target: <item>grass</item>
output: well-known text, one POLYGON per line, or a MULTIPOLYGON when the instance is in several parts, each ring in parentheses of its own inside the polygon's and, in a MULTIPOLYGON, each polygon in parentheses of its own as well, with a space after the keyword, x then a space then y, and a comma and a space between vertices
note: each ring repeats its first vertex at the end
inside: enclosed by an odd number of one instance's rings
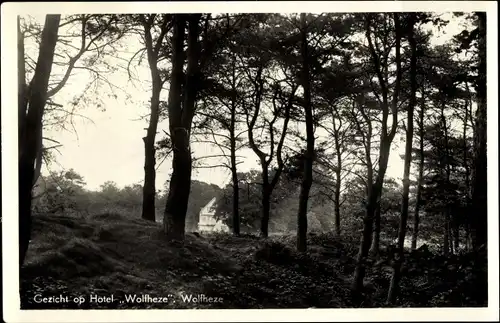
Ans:
MULTIPOLYGON (((226 234, 196 235, 187 233, 185 243, 170 243, 163 237, 160 224, 114 213, 106 213, 89 217, 42 215, 34 217, 33 237, 25 264, 21 270, 21 307, 25 309, 71 308, 75 309, 104 308, 241 308, 376 307, 383 306, 391 273, 390 264, 381 262, 369 268, 366 283, 366 293, 362 303, 356 303, 350 298, 349 284, 354 268, 357 249, 357 239, 344 237, 340 239, 330 234, 310 234, 308 254, 299 253, 294 250, 295 237, 288 235, 260 239, 251 235, 236 237, 226 234), (62 295, 71 298, 82 296, 87 300, 83 303, 36 303, 34 297, 38 294, 43 296, 62 295), (166 303, 126 302, 126 297, 135 294, 169 298, 166 303), (200 295, 215 297, 221 301, 209 303, 183 301, 181 295, 200 295), (115 296, 112 303, 90 303, 90 295, 111 296, 115 296)), ((446 258, 429 253, 423 254, 407 254, 400 306, 485 306, 487 286, 485 264, 478 265, 478 255, 469 255, 446 258)), ((382 260, 386 256, 382 250, 382 260)))

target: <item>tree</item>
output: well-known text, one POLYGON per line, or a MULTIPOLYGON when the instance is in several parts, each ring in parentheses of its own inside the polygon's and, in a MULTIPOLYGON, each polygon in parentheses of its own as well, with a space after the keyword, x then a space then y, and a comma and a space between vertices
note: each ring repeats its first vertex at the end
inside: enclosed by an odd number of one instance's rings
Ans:
POLYGON ((336 108, 332 117, 332 131, 336 160, 336 166, 334 167, 335 177, 334 202, 335 204, 335 230, 338 236, 341 232, 341 223, 340 210, 341 202, 340 198, 342 185, 343 175, 344 177, 343 170, 347 169, 348 160, 346 155, 350 153, 346 148, 352 129, 352 124, 348 122, 345 122, 337 109, 336 108), (347 123, 347 125, 343 124, 347 123))
POLYGON ((307 146, 305 154, 304 169, 304 176, 302 182, 299 200, 299 208, 297 218, 297 251, 306 252, 307 246, 307 204, 312 183, 312 174, 314 155, 314 148, 315 140, 314 133, 313 114, 311 102, 310 75, 309 69, 308 32, 308 27, 305 13, 301 13, 300 19, 301 29, 300 27, 301 41, 302 73, 300 80, 304 93, 304 103, 303 108, 305 112, 306 132, 306 136, 307 146))
MULTIPOLYGON (((220 165, 197 166, 201 168, 214 167, 223 167, 228 169, 231 173, 233 195, 232 202, 232 230, 235 235, 240 235, 239 192, 239 185, 237 165, 242 162, 238 160, 237 152, 246 146, 246 144, 241 137, 247 130, 240 131, 239 126, 243 112, 241 112, 243 96, 243 91, 239 89, 243 81, 243 72, 238 66, 236 56, 231 50, 237 45, 231 40, 228 48, 221 52, 221 53, 216 59, 221 63, 213 64, 219 68, 213 72, 211 80, 213 85, 205 89, 206 94, 202 101, 203 106, 201 110, 198 114, 204 117, 200 123, 200 129, 204 138, 196 141, 199 142, 213 144, 219 148, 222 153, 202 157, 203 159, 224 158, 220 165), (220 130, 215 133, 214 128, 220 130)), ((227 16, 229 29, 229 15, 227 16)))
MULTIPOLYGON (((30 239, 31 225, 31 213, 32 189, 35 179, 34 164, 40 149, 39 141, 41 136, 42 120, 43 115, 48 92, 48 86, 58 34, 60 15, 47 15, 46 18, 41 40, 38 61, 32 81, 28 87, 24 82, 25 76, 19 78, 18 92, 19 98, 19 107, 18 107, 20 119, 19 128, 19 198, 20 202, 19 219, 19 265, 22 266, 28 247, 30 239)), ((24 71, 24 57, 18 60, 20 72, 24 71)), ((24 54, 24 50, 17 55, 24 54)))
POLYGON ((192 165, 192 159, 189 144, 189 138, 191 127, 191 123, 194 113, 194 101, 197 89, 198 67, 199 52, 198 47, 198 26, 200 15, 190 16, 178 14, 173 17, 172 54, 172 72, 168 102, 169 129, 173 150, 172 173, 163 222, 166 235, 170 238, 183 240, 185 231, 185 219, 189 196, 192 165), (187 21, 189 21, 188 40, 188 68, 186 74, 186 90, 182 94, 184 51, 184 36, 187 21))
POLYGON ((241 163, 237 152, 248 145, 242 137, 248 130, 241 128, 244 101, 247 97, 245 71, 246 65, 238 63, 238 57, 241 52, 240 48, 244 38, 252 28, 261 21, 265 14, 222 14, 213 16, 207 15, 204 20, 204 33, 203 47, 200 59, 201 83, 198 97, 196 113, 193 120, 192 142, 213 144, 222 153, 199 157, 194 162, 193 168, 227 168, 231 173, 234 192, 233 197, 233 233, 239 234, 238 182, 237 173, 237 165, 241 163), (211 161, 218 158, 219 164, 211 164, 198 163, 202 160, 211 161))
POLYGON ((235 23, 230 25, 222 23, 227 17, 213 17, 209 14, 205 15, 198 14, 182 15, 174 15, 172 42, 172 69, 168 105, 169 131, 169 141, 173 151, 172 170, 172 176, 165 211, 164 222, 165 230, 168 236, 174 239, 183 239, 184 234, 186 210, 189 197, 190 180, 193 163, 190 148, 193 126, 193 120, 196 115, 195 111, 199 102, 207 93, 207 88, 211 85, 210 78, 214 69, 212 58, 217 56, 220 51, 226 46, 226 42, 239 26, 246 23, 246 19, 236 19, 235 23), (187 63, 185 76, 183 71, 184 65, 184 35, 186 28, 188 24, 186 57, 187 63), (205 26, 200 30, 200 22, 205 26))
MULTIPOLYGON (((18 17, 18 94, 19 178, 19 200, 20 204, 19 217, 19 261, 22 266, 28 248, 31 232, 32 190, 40 174, 42 161, 46 156, 47 149, 55 147, 44 147, 43 129, 49 112, 53 113, 56 124, 63 127, 65 119, 56 113, 60 112, 64 115, 74 115, 74 110, 65 111, 62 106, 54 102, 52 98, 58 94, 65 85, 75 69, 82 69, 89 70, 95 77, 94 81, 103 79, 99 72, 88 66, 96 62, 107 46, 121 37, 122 33, 116 33, 115 16, 99 15, 81 15, 69 16, 61 23, 61 15, 47 15, 42 32, 37 32, 38 27, 28 26, 27 30, 22 30, 20 17, 18 17), (60 27, 72 24, 81 24, 81 34, 76 35, 80 40, 80 48, 76 47, 66 40, 58 38, 60 27), (34 66, 34 61, 25 51, 25 39, 30 31, 36 36, 40 35, 38 58, 34 66), (82 67, 76 65, 86 52, 95 52, 97 57, 87 60, 82 67), (65 47, 62 51, 65 55, 56 53, 58 43, 65 47), (116 36, 98 45, 98 41, 110 36, 110 34, 116 36), (69 57, 69 61, 61 62, 55 59, 61 57, 69 57), (76 49, 76 54, 70 55, 70 48, 76 49), (31 81, 27 82, 27 76, 31 76, 31 81), (62 71, 62 75, 55 73, 62 71)), ((75 107, 79 101, 78 97, 73 103, 75 107)))
MULTIPOLYGON (((253 133, 260 110, 261 99, 257 98, 256 104, 253 112, 251 118, 247 118, 248 130, 249 144, 252 149, 259 158, 261 166, 262 182, 262 215, 260 232, 263 237, 267 237, 270 213, 270 209, 271 195, 279 180, 285 164, 283 157, 283 149, 287 132, 293 101, 297 87, 293 86, 290 94, 284 95, 280 85, 277 84, 272 98, 273 110, 271 120, 265 120, 263 127, 267 128, 270 138, 269 142, 270 148, 267 154, 262 151, 257 144, 253 133), (283 125, 277 147, 274 152, 275 142, 274 138, 276 130, 275 124, 280 114, 284 113, 283 125), (270 166, 276 154, 277 161, 277 167, 272 177, 270 177, 270 166), (286 96, 278 106, 277 100, 279 95, 286 96)), ((261 79, 256 82, 260 92, 263 91, 263 83, 261 79)), ((258 70, 257 74, 260 79, 262 70, 258 70)), ((259 93, 258 96, 263 95, 259 93)))
POLYGON ((487 246, 487 112, 486 89, 486 12, 476 12, 477 24, 478 75, 475 84, 477 96, 477 107, 475 119, 474 140, 474 159, 471 177, 471 206, 476 214, 473 218, 472 222, 473 234, 473 249, 478 250, 482 245, 487 246))
MULTIPOLYGON (((350 113, 356 127, 356 133, 354 139, 360 142, 364 151, 364 155, 360 158, 357 152, 353 153, 360 159, 360 164, 366 168, 366 173, 362 175, 356 174, 363 182, 365 189, 365 200, 368 201, 370 192, 372 191, 373 181, 376 171, 372 154, 374 131, 375 126, 374 121, 375 117, 373 111, 368 107, 372 107, 375 103, 365 93, 361 93, 353 102, 353 107, 350 113), (361 116, 361 120, 358 119, 358 111, 361 116)), ((375 211, 374 218, 373 238, 370 249, 372 254, 378 254, 378 249, 380 237, 380 207, 378 206, 375 211)))
POLYGON ((84 213, 88 205, 87 193, 84 188, 85 182, 82 176, 72 169, 66 171, 52 172, 46 176, 40 176, 40 182, 36 189, 33 190, 36 195, 33 198, 33 214, 55 214, 62 213, 67 214, 72 212, 84 213))
POLYGON ((155 182, 156 175, 155 168, 156 157, 155 150, 155 140, 160 113, 160 93, 166 78, 163 71, 158 66, 164 39, 170 27, 170 17, 164 14, 162 15, 150 14, 152 15, 139 15, 138 18, 144 30, 143 35, 152 82, 152 90, 150 104, 150 114, 149 123, 146 136, 143 138, 145 151, 145 160, 144 169, 145 173, 143 191, 142 218, 151 221, 155 221, 155 193, 156 195, 155 182), (159 35, 155 41, 153 38, 153 30, 155 25, 160 25, 159 35))
POLYGON ((420 213, 423 184, 424 168, 424 131, 425 99, 425 84, 423 83, 421 87, 421 102, 419 110, 418 125, 418 135, 419 143, 417 156, 419 156, 419 162, 417 182, 417 188, 415 206, 414 215, 413 230, 411 246, 411 250, 416 250, 417 246, 418 235, 420 218, 420 213))
MULTIPOLYGON (((397 116, 402 73, 401 62, 401 28, 399 18, 399 13, 394 13, 392 19, 394 23, 395 43, 396 78, 391 102, 389 103, 388 79, 384 78, 381 66, 381 58, 374 46, 372 38, 372 26, 374 17, 366 14, 365 21, 366 37, 368 41, 370 54, 378 80, 380 89, 382 96, 382 100, 379 100, 382 112, 382 116, 379 157, 379 165, 377 175, 368 195, 368 199, 366 207, 366 213, 364 219, 364 225, 352 287, 353 291, 357 293, 362 289, 365 272, 365 260, 368 254, 371 243, 374 216, 377 208, 379 199, 382 189, 388 162, 391 144, 397 129, 397 116), (389 132, 387 123, 389 114, 389 108, 392 112, 393 122, 389 132)), ((384 20, 388 18, 384 13, 381 18, 384 20)))
POLYGON ((406 140, 404 165, 403 186, 403 193, 402 200, 400 224, 398 232, 397 251, 398 254, 393 267, 393 273, 389 289, 387 300, 388 304, 394 304, 398 291, 401 272, 401 265, 404 255, 404 244, 406 233, 406 229, 408 217, 410 180, 410 171, 412 156, 413 133, 414 109, 416 103, 417 81, 417 65, 416 42, 414 35, 414 26, 416 22, 416 13, 410 13, 407 22, 407 35, 410 46, 411 53, 410 72, 410 99, 407 110, 407 117, 406 140))
MULTIPOLYGON (((458 100, 462 99, 466 100, 471 95, 458 88, 459 83, 464 83, 467 89, 466 66, 468 65, 467 61, 453 59, 453 54, 449 45, 430 47, 429 41, 431 33, 424 33, 420 30, 415 30, 416 43, 418 55, 417 77, 420 96, 419 101, 419 112, 417 120, 418 130, 416 134, 418 148, 414 149, 415 159, 419 166, 417 174, 415 207, 412 234, 412 250, 416 249, 420 222, 420 212, 427 203, 426 184, 432 185, 429 175, 443 166, 443 174, 447 174, 446 165, 451 164, 451 168, 448 172, 452 178, 457 166, 453 161, 455 154, 454 144, 455 140, 453 125, 457 117, 461 118, 462 111, 458 111, 458 100), (429 127, 430 123, 439 122, 441 126, 429 127)), ((439 26, 442 22, 439 18, 423 14, 418 18, 422 22, 431 22, 435 26, 439 26)), ((451 217, 455 237, 458 237, 458 221, 453 217, 451 217)), ((455 192, 449 191, 442 196, 454 196, 455 192)), ((426 208, 431 213, 438 209, 426 208)), ((437 201, 435 196, 429 196, 432 200, 437 201)), ((440 189, 446 186, 440 186, 432 189, 440 189)), ((443 177, 448 184, 451 183, 443 177)))
POLYGON ((341 63, 330 67, 324 70, 322 74, 317 79, 315 86, 316 90, 316 96, 321 98, 321 101, 316 103, 320 115, 321 121, 318 126, 324 129, 327 134, 325 141, 318 143, 318 147, 324 146, 325 152, 318 162, 326 166, 333 174, 335 178, 334 182, 334 186, 331 192, 333 196, 335 223, 335 231, 339 235, 341 231, 341 221, 340 210, 342 202, 340 197, 342 192, 343 182, 345 177, 350 175, 355 165, 355 155, 357 148, 352 148, 357 129, 354 120, 357 116, 351 108, 355 101, 356 94, 359 90, 356 85, 356 77, 362 77, 359 72, 359 68, 352 63, 350 55, 346 54, 341 63))
MULTIPOLYGON (((469 128, 473 128, 473 123, 471 126, 470 124, 472 117, 472 94, 468 82, 465 82, 466 91, 468 95, 465 100, 463 112, 463 130, 462 134, 463 142, 463 165, 465 172, 465 182, 466 202, 466 206, 470 208, 471 196, 470 197, 471 190, 471 158, 472 153, 471 149, 472 143, 469 139, 469 128)), ((469 219, 465 219, 466 233, 466 243, 467 249, 469 248, 470 236, 470 224, 468 220, 469 219)))
POLYGON ((278 183, 286 161, 284 157, 285 140, 287 135, 291 112, 294 104, 297 87, 293 74, 293 67, 289 66, 282 54, 277 48, 279 44, 276 36, 279 31, 290 34, 290 28, 282 18, 272 15, 261 17, 257 15, 256 20, 261 22, 265 28, 263 29, 256 25, 242 33, 239 38, 241 42, 248 42, 248 45, 234 48, 241 63, 241 68, 245 74, 245 82, 250 90, 247 92, 246 99, 242 101, 247 127, 248 145, 258 158, 261 168, 261 207, 262 211, 260 233, 263 238, 268 236, 270 213, 271 196, 278 183), (272 28, 280 23, 285 23, 286 28, 272 28), (273 164, 275 165, 272 178, 270 174, 273 164), (254 133, 259 130, 261 131, 259 137, 254 133), (275 73, 281 77, 274 77, 275 73), (276 163, 272 162, 276 159, 276 163))

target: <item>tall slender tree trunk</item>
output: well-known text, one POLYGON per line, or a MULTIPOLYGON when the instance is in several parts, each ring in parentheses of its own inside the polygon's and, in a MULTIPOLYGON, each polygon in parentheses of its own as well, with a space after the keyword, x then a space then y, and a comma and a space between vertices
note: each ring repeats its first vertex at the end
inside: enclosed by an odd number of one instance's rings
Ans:
MULTIPOLYGON (((21 29, 20 15, 17 18, 17 51, 18 83, 18 137, 21 138, 25 130, 26 119, 27 105, 28 96, 26 95, 28 88, 26 84, 25 57, 25 50, 24 35, 21 29)), ((19 140, 18 145, 19 151, 21 151, 21 145, 23 141, 19 140)))
MULTIPOLYGON (((282 155, 282 152, 287 132, 290 115, 290 111, 292 107, 297 86, 293 86, 293 87, 285 107, 284 120, 282 131, 277 147, 276 154, 278 166, 271 181, 269 174, 269 167, 273 158, 274 150, 275 149, 271 148, 268 159, 266 156, 256 145, 253 139, 253 135, 250 129, 253 129, 254 121, 250 124, 249 131, 250 146, 259 157, 260 159, 262 170, 262 213, 260 235, 265 238, 268 237, 269 231, 270 210, 271 196, 279 180, 285 165, 282 155)), ((274 131, 273 125, 274 121, 272 121, 270 125, 271 140, 274 144, 274 136, 271 131, 274 131)), ((258 113, 258 110, 254 116, 254 120, 258 113)))
POLYGON ((423 183, 424 161, 424 126, 425 104, 425 88, 422 84, 422 95, 419 114, 419 154, 419 166, 417 184, 417 188, 414 217, 413 228, 413 232, 411 246, 411 250, 416 250, 417 246, 419 229, 420 216, 420 212, 422 197, 423 183))
POLYGON ((468 223, 466 228, 465 243, 465 247, 468 252, 472 250, 472 246, 471 237, 470 227, 468 223))
POLYGON ((395 85, 393 96, 391 103, 391 109, 393 118, 393 122, 389 133, 387 124, 388 120, 389 108, 388 93, 385 82, 380 69, 380 63, 373 45, 371 37, 371 18, 367 16, 366 25, 366 30, 372 58, 376 66, 376 70, 381 86, 383 96, 382 113, 382 126, 380 138, 379 161, 379 167, 376 179, 374 184, 370 186, 364 219, 363 220, 364 224, 357 261, 351 288, 355 296, 359 296, 363 288, 363 282, 366 270, 365 266, 365 262, 368 255, 372 240, 373 225, 375 214, 381 194, 386 171, 390 154, 390 147, 396 133, 397 127, 397 115, 402 74, 401 61, 401 31, 398 13, 394 13, 393 17, 395 25, 395 34, 396 38, 395 51, 395 59, 397 67, 395 85))
POLYGON ((369 193, 363 221, 363 230, 360 245, 360 249, 358 253, 356 266, 353 279, 352 290, 356 293, 360 292, 363 287, 363 282, 366 270, 365 266, 365 262, 368 255, 372 240, 373 225, 375 213, 376 212, 378 195, 380 194, 382 183, 380 177, 380 171, 384 172, 387 170, 380 170, 376 181, 373 185, 369 193))
POLYGON ((410 101, 408 105, 407 116, 406 143, 404 164, 403 187, 403 191, 400 222, 398 233, 397 254, 394 264, 392 276, 387 299, 387 303, 394 304, 396 300, 399 290, 399 284, 401 276, 401 267, 404 257, 404 245, 407 225, 409 204, 410 174, 412 154, 414 124, 414 110, 416 103, 417 80, 416 79, 417 67, 416 42, 413 29, 416 17, 414 13, 410 13, 410 17, 409 22, 411 30, 408 36, 411 50, 410 71, 410 101))
POLYGON ((301 185, 301 189, 299 199, 299 206, 297 220, 297 250, 304 253, 307 249, 307 207, 312 180, 313 172, 312 173, 314 154, 314 139, 313 117, 311 101, 310 79, 308 53, 308 34, 305 13, 301 13, 301 32, 302 80, 301 79, 304 92, 304 104, 306 127, 306 138, 307 144, 304 169, 304 175, 301 185))
MULTIPOLYGON (((467 134, 469 118, 469 107, 471 101, 472 100, 468 99, 465 105, 465 110, 463 130, 463 164, 465 171, 465 182, 466 202, 465 209, 468 210, 470 209, 471 200, 470 193, 471 189, 470 180, 470 170, 468 156, 468 138, 467 134)), ((469 248, 470 230, 470 223, 469 216, 465 216, 462 222, 464 226, 465 232, 465 248, 468 252, 469 248)), ((470 96, 470 90, 468 84, 466 83, 467 92, 468 92, 470 96)))
POLYGON ((443 240, 443 253, 445 256, 449 255, 450 249, 450 239, 449 232, 450 234, 449 225, 449 215, 447 211, 445 211, 444 217, 444 221, 443 240))
POLYGON ((236 83, 235 58, 233 55, 232 80, 232 87, 231 110, 231 115, 229 131, 230 143, 230 155, 231 169, 233 192, 232 211, 233 209, 232 220, 232 224, 233 234, 237 236, 240 234, 240 226, 239 203, 239 184, 237 171, 236 148, 236 136, 235 132, 236 126, 236 83))
POLYGON ((337 167, 335 171, 335 184, 334 201, 335 223, 335 231, 338 237, 341 232, 340 205, 340 193, 342 182, 341 172, 342 168, 342 164, 341 145, 339 136, 339 132, 341 127, 341 125, 337 128, 334 116, 333 122, 333 126, 335 146, 336 151, 337 163, 337 167))
POLYGON ((453 256, 454 252, 455 254, 454 249, 454 239, 453 230, 452 226, 453 226, 451 218, 451 215, 449 218, 449 223, 447 229, 448 227, 448 235, 450 240, 449 244, 449 248, 450 252, 453 256))
POLYGON ((37 155, 35 161, 35 166, 33 179, 32 186, 34 187, 36 184, 38 180, 41 173, 41 170, 43 162, 43 154, 44 150, 43 143, 43 127, 44 126, 40 127, 37 136, 37 155))
POLYGON ((146 220, 156 221, 155 201, 156 191, 155 184, 156 176, 156 172, 155 168, 156 160, 155 141, 160 111, 160 95, 164 81, 162 80, 157 66, 159 54, 163 40, 167 32, 167 20, 166 15, 163 15, 163 20, 160 34, 154 44, 151 32, 153 21, 146 21, 145 17, 141 14, 144 31, 144 38, 146 46, 146 50, 152 83, 152 92, 150 106, 150 117, 146 137, 143 137, 145 153, 145 160, 144 169, 145 173, 143 191, 142 218, 146 220))
POLYGON ((379 257, 380 243, 381 221, 381 211, 380 200, 378 201, 375 212, 374 219, 373 236, 371 246, 369 252, 369 254, 375 257, 379 257))
MULTIPOLYGON (((31 235, 31 222, 32 190, 35 173, 35 162, 40 148, 39 141, 42 134, 42 119, 47 98, 48 86, 58 34, 60 15, 47 15, 45 21, 44 27, 42 32, 38 58, 33 78, 28 91, 24 91, 24 78, 17 81, 22 84, 18 87, 26 94, 19 103, 24 102, 30 107, 26 115, 26 106, 20 106, 19 114, 21 118, 22 129, 20 129, 19 148, 19 266, 22 266, 27 252, 31 235)), ((20 68, 24 68, 24 57, 22 61, 19 59, 20 68)))
POLYGON ((262 213, 260 227, 260 233, 261 237, 266 238, 268 237, 268 227, 270 208, 270 196, 271 192, 269 188, 269 172, 268 174, 269 165, 264 152, 259 149, 254 139, 253 131, 259 114, 264 88, 264 82, 262 78, 263 64, 258 69, 256 74, 255 87, 256 94, 255 95, 255 107, 250 122, 247 115, 248 135, 249 145, 258 157, 260 161, 261 169, 262 186, 261 189, 261 199, 262 213))
MULTIPOLYGON (((441 113, 442 125, 444 133, 445 158, 443 158, 445 171, 446 189, 447 194, 451 193, 449 189, 451 186, 450 178, 451 174, 449 142, 448 125, 444 111, 445 109, 445 102, 443 101, 441 108, 441 113)), ((445 224, 444 247, 444 254, 448 255, 449 252, 453 253, 452 227, 451 211, 451 207, 450 202, 446 201, 445 212, 445 224)))
POLYGON ((178 151, 173 154, 173 159, 172 166, 173 170, 170 182, 169 192, 166 205, 164 220, 166 236, 173 240, 183 240, 185 232, 185 220, 188 207, 191 179, 192 158, 189 148, 189 138, 186 132, 178 131, 173 137, 172 143, 177 146, 178 151))
POLYGON ((232 177, 233 193, 233 215, 232 222, 233 234, 237 236, 240 235, 240 226, 239 205, 239 183, 236 168, 237 167, 233 166, 231 168, 232 177))
POLYGON ((262 214, 260 232, 261 237, 266 238, 268 237, 268 231, 270 215, 270 198, 271 192, 269 182, 269 177, 267 167, 265 169, 263 166, 262 173, 262 214))
MULTIPOLYGON (((419 180, 417 184, 418 185, 417 192, 414 217, 413 227, 413 231, 411 243, 411 250, 414 251, 416 250, 418 243, 418 237, 419 229, 420 217, 421 195, 421 181, 419 180)), ((420 165, 419 168, 421 167, 420 165)), ((419 172, 420 174, 420 169, 419 172)))
POLYGON ((161 81, 156 67, 156 60, 155 60, 149 64, 155 64, 154 68, 150 65, 152 78, 153 78, 153 86, 151 100, 151 114, 147 131, 147 135, 143 138, 145 153, 145 162, 144 167, 145 175, 143 189, 142 218, 146 220, 156 221, 155 200, 156 191, 155 186, 156 173, 155 168, 156 159, 155 154, 155 140, 159 115, 160 94, 161 88, 161 81))
MULTIPOLYGON (((335 223, 335 231, 338 237, 341 233, 341 229, 340 208, 340 197, 341 183, 341 179, 340 166, 336 172, 336 175, 335 192, 334 191, 335 196, 334 201, 335 223)), ((337 158, 340 159, 342 158, 337 158)))
POLYGON ((165 209, 164 222, 164 229, 168 238, 175 240, 183 240, 185 233, 185 221, 189 198, 191 182, 192 162, 190 147, 190 135, 196 97, 199 86, 199 65, 200 53, 198 43, 200 14, 191 14, 186 16, 189 23, 188 32, 187 66, 186 75, 186 81, 183 95, 184 101, 181 105, 181 100, 183 57, 183 40, 186 18, 184 14, 176 14, 174 18, 173 45, 173 72, 169 97, 169 126, 173 149, 172 174, 169 192, 165 209))
POLYGON ((473 249, 477 250, 483 245, 487 245, 487 146, 487 112, 486 89, 486 12, 478 12, 477 14, 479 25, 478 24, 479 34, 478 46, 479 56, 479 67, 476 87, 477 97, 477 106, 475 122, 474 143, 474 161, 472 169, 471 194, 471 205, 473 214, 472 217, 472 239, 473 249))
POLYGON ((232 223, 233 235, 240 235, 240 227, 239 204, 239 184, 236 165, 236 154, 234 132, 234 128, 231 132, 231 169, 233 192, 233 201, 232 205, 233 211, 232 223))
POLYGON ((453 246, 454 252, 457 253, 458 253, 460 246, 460 227, 458 222, 456 219, 452 221, 453 237, 453 242, 454 240, 453 246))
POLYGON ((156 221, 155 206, 155 197, 156 193, 155 184, 156 175, 155 168, 155 156, 154 139, 148 135, 143 138, 144 143, 145 155, 145 160, 144 169, 145 173, 143 191, 142 216, 143 219, 152 221, 156 221))

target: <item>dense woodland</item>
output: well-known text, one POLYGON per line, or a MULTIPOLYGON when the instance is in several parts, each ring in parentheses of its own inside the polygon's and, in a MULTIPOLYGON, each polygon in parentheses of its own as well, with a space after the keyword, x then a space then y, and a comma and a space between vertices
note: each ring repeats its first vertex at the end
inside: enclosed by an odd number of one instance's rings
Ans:
MULTIPOLYGON (((184 292, 220 295, 226 301, 222 304, 154 305, 160 307, 274 308, 278 307, 467 306, 487 306, 486 99, 486 13, 393 13, 253 14, 213 14, 47 15, 43 24, 28 17, 18 17, 19 205, 19 256, 22 308, 40 308, 30 298, 38 292, 160 293, 184 292), (151 78, 137 81, 150 85, 150 100, 144 144, 144 182, 120 188, 108 180, 97 191, 87 190, 84 178, 73 169, 42 174, 42 164, 48 167, 57 160, 57 138, 46 138, 43 130, 69 127, 70 117, 77 113, 82 100, 94 101, 110 87, 105 71, 120 71, 132 78, 131 67, 146 63, 151 78), (231 228, 231 234, 202 234, 196 232, 200 208, 217 196, 216 215, 231 228), (58 102, 58 93, 73 76, 84 71, 89 75, 87 90, 72 102, 58 102), (216 167, 227 169, 232 178, 225 188, 191 179, 194 169, 216 167), (404 145, 402 180, 386 177, 390 153, 398 145, 404 145), (132 39, 139 40, 142 46, 125 65, 114 66, 119 48, 132 39), (460 31, 438 46, 434 36, 456 19, 463 20, 460 31), (251 150, 259 161, 260 169, 240 171, 240 150, 251 150), (218 154, 193 157, 191 145, 196 142, 218 147, 218 154), (170 162, 171 176, 164 187, 155 187, 157 167, 170 167, 163 160, 170 162), (169 131, 158 132, 158 124, 167 123, 169 131)), ((125 304, 129 308, 144 308, 147 304, 125 304)), ((107 304, 107 308, 121 308, 122 304, 107 304)), ((95 308, 87 303, 79 308, 95 308)))

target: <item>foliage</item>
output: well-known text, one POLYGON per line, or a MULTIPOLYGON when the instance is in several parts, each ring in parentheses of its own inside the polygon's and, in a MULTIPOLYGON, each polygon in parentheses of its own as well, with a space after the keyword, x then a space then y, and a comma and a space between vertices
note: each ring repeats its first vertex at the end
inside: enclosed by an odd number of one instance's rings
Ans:
MULTIPOLYGON (((104 212, 121 213, 133 215, 140 214, 142 203, 142 185, 134 184, 119 188, 115 182, 109 181, 104 182, 96 191, 86 189, 84 178, 72 169, 57 173, 53 173, 46 177, 42 176, 35 190, 34 209, 35 215, 44 214, 69 215, 80 217, 87 217, 104 212)), ((220 194, 221 189, 216 185, 198 181, 193 181, 188 209, 187 224, 187 231, 197 231, 200 210, 213 198, 220 194)), ((168 192, 164 191, 156 196, 157 214, 157 222, 162 220, 162 209, 168 192)))
POLYGON ((77 173, 72 169, 56 173, 52 173, 45 177, 41 176, 37 184, 34 189, 35 194, 33 206, 35 214, 42 213, 63 214, 69 212, 82 212, 86 210, 88 201, 88 197, 84 188, 85 184, 83 177, 77 173))

